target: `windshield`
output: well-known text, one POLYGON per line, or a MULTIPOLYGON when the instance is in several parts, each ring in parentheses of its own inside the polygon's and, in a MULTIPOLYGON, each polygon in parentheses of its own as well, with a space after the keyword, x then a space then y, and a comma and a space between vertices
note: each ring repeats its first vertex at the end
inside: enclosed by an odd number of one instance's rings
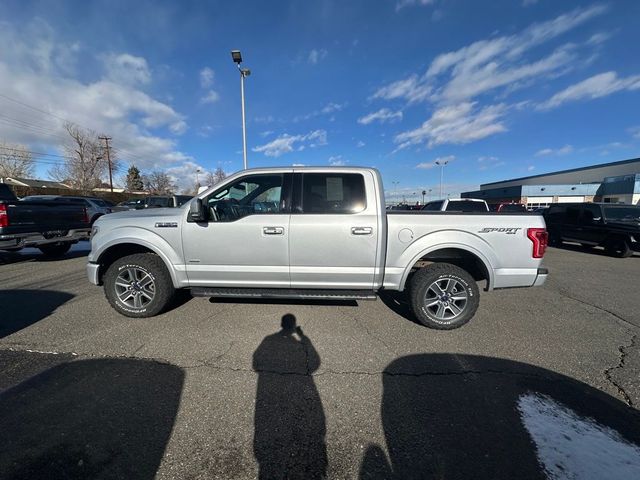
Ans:
POLYGON ((604 212, 605 218, 609 220, 639 221, 640 221, 640 207, 630 206, 626 207, 605 207, 604 212))

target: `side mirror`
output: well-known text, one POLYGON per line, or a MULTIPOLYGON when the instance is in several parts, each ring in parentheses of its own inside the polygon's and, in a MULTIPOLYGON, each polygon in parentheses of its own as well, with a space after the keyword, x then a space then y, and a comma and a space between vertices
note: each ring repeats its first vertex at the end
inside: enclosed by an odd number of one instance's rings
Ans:
POLYGON ((190 204, 188 219, 189 222, 203 222, 207 220, 206 215, 206 211, 204 207, 202 199, 196 197, 190 204))

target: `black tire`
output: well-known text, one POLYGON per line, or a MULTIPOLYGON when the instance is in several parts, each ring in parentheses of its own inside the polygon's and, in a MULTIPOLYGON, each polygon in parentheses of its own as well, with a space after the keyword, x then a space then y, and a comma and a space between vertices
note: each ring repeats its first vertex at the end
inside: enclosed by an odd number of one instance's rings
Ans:
POLYGON ((160 313, 172 302, 175 291, 170 275, 162 259, 153 253, 141 253, 120 258, 111 265, 104 276, 104 284, 105 296, 113 308, 124 316, 135 318, 145 318, 154 316, 160 313), (126 293, 127 288, 121 287, 122 282, 136 282, 135 293, 133 284, 128 288, 134 296, 129 295, 125 302, 122 298, 126 293), (149 279, 152 283, 152 290, 147 285, 141 286, 143 282, 149 279), (153 292, 151 301, 145 297, 153 292), (120 276, 120 282, 116 287, 116 281, 120 276), (140 298, 138 306, 135 296, 140 298), (134 280, 129 272, 134 272, 134 280))
POLYGON ((479 289, 473 277, 467 272, 456 265, 445 263, 435 263, 421 269, 413 275, 410 286, 410 297, 412 309, 418 320, 424 325, 432 329, 448 330, 458 328, 467 323, 474 315, 479 305, 479 289), (440 288, 442 295, 449 294, 441 301, 432 295, 437 295, 435 288, 440 288), (446 280, 455 282, 451 291, 442 291, 442 287, 447 287, 446 280), (437 301, 435 305, 428 305, 428 298, 437 301), (451 311, 447 319, 447 310, 451 311), (460 310, 457 314, 454 310, 460 310), (465 297, 464 301, 459 298, 465 297), (455 300, 456 296, 459 300, 455 300))
POLYGON ((62 256, 68 252, 71 247, 71 243, 67 242, 62 243, 55 243, 45 244, 38 247, 41 252, 46 256, 52 258, 58 257, 62 256))
POLYGON ((633 252, 629 246, 627 239, 623 237, 615 237, 607 241, 605 248, 606 253, 611 256, 619 258, 625 258, 630 256, 633 252))

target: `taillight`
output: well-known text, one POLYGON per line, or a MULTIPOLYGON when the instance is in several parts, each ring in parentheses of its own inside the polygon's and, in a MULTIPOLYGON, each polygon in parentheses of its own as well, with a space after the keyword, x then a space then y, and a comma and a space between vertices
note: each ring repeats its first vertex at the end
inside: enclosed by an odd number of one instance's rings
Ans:
POLYGON ((86 206, 85 208, 84 206, 83 211, 84 211, 83 222, 88 224, 90 222, 89 219, 89 218, 86 206))
POLYGON ((9 225, 9 220, 7 210, 7 208, 5 204, 0 204, 0 227, 8 227, 9 225))
POLYGON ((527 231, 527 236, 533 243, 533 247, 532 258, 543 258, 548 244, 548 234, 545 228, 529 228, 527 231))

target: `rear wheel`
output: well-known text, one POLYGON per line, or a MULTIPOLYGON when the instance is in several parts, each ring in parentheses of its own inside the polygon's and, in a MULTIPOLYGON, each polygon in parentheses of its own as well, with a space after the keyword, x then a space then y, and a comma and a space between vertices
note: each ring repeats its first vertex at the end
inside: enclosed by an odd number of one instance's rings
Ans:
POLYGON ((145 253, 131 255, 119 259, 110 266, 105 275, 104 280, 105 295, 114 309, 123 315, 134 318, 152 317, 162 312, 173 299, 175 291, 168 271, 163 261, 156 254, 145 253))
POLYGON ((430 328, 447 330, 458 328, 468 322, 474 315, 479 305, 479 292, 476 282, 470 274, 461 268, 452 264, 444 263, 435 263, 421 269, 412 278, 410 288, 410 296, 412 309, 418 320, 424 325, 430 328))
POLYGON ((605 247, 606 252, 610 255, 619 258, 624 258, 628 257, 633 253, 629 246, 627 239, 623 237, 617 237, 608 241, 605 247))
POLYGON ((71 247, 71 243, 67 242, 62 243, 55 243, 45 244, 38 247, 39 249, 45 256, 53 258, 55 257, 59 257, 67 253, 71 247))

